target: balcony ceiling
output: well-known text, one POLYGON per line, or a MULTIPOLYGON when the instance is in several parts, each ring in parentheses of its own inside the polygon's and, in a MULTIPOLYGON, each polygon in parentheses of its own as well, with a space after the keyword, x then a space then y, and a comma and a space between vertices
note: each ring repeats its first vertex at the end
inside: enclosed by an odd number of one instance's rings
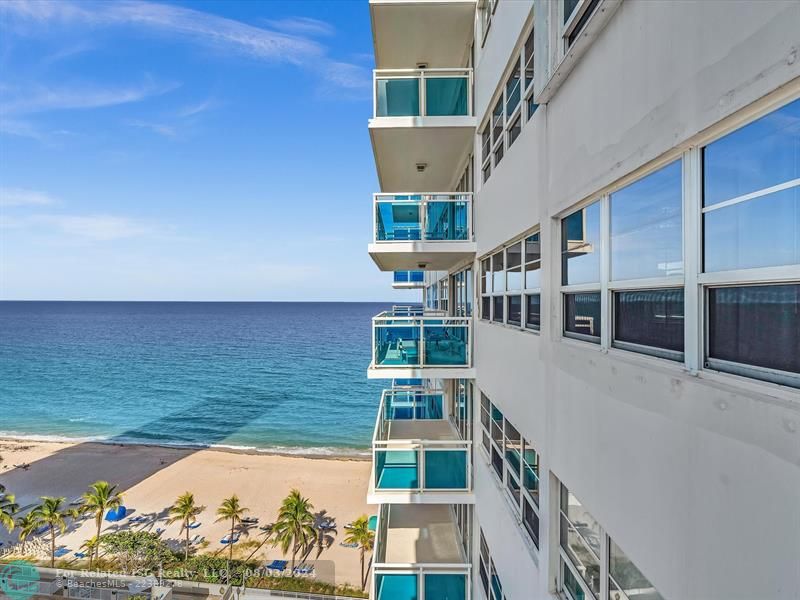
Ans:
POLYGON ((368 251, 373 260, 381 271, 414 270, 446 271, 463 261, 474 258, 476 251, 476 243, 472 241, 440 242, 406 241, 402 242, 386 242, 369 244, 368 251))
POLYGON ((447 191, 459 176, 473 140, 475 119, 471 117, 431 117, 427 118, 409 117, 373 118, 370 123, 370 133, 381 191, 387 193, 447 191), (446 120, 449 125, 458 124, 461 126, 402 126, 405 121, 429 121, 432 119, 446 120), (427 165, 423 172, 417 172, 417 164, 427 165))
POLYGON ((421 63, 427 64, 429 68, 456 67, 466 66, 472 39, 476 0, 370 0, 370 6, 376 69, 412 68, 421 63))

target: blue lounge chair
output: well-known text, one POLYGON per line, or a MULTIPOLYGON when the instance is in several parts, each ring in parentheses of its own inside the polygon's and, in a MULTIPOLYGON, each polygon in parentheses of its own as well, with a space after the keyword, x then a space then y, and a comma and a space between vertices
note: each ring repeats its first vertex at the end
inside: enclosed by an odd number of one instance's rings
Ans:
POLYGON ((284 560, 273 560, 272 562, 266 565, 266 568, 270 570, 284 571, 287 567, 288 561, 284 560))
POLYGON ((71 552, 72 551, 66 548, 60 548, 55 551, 54 556, 57 558, 63 557, 71 552))
POLYGON ((238 542, 240 537, 240 535, 239 534, 235 534, 231 539, 227 536, 221 539, 220 543, 224 545, 229 544, 234 544, 238 542))
POLYGON ((81 559, 82 559, 86 557, 85 553, 81 552, 75 552, 74 555, 76 558, 81 559))
POLYGON ((188 525, 188 529, 195 529, 200 527, 202 523, 198 522, 196 522, 188 525))
POLYGON ((142 515, 138 515, 131 518, 130 517, 129 523, 131 524, 135 524, 142 523, 147 521, 147 517, 146 517, 142 515))

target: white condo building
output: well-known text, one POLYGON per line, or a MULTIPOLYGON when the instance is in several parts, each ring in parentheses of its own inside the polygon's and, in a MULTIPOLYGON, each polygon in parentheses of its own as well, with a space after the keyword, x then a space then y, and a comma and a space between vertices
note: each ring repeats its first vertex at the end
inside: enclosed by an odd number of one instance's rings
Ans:
POLYGON ((375 429, 369 501, 379 504, 371 593, 372 600, 779 600, 800 598, 800 2, 770 0, 369 0, 375 53, 374 113, 368 124, 380 186, 373 197, 374 233, 368 251, 380 270, 394 272, 394 288, 420 288, 422 305, 399 306, 374 318, 371 377, 387 380, 375 429))

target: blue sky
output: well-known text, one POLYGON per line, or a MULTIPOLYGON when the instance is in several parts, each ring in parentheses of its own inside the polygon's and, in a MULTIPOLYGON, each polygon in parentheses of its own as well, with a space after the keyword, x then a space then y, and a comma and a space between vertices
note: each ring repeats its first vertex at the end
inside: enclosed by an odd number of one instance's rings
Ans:
POLYGON ((371 112, 370 82, 373 57, 367 2, 87 2, 64 0, 53 2, 0 1, 0 299, 221 300, 398 300, 403 295, 390 289, 390 274, 378 272, 365 251, 371 232, 371 194, 378 188, 366 124, 371 112))

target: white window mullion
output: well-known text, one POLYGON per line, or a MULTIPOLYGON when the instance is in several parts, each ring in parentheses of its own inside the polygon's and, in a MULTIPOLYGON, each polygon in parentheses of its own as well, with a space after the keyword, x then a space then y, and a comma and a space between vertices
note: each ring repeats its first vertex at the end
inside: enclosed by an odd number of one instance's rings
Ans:
POLYGON ((702 201, 702 177, 701 152, 700 148, 691 148, 683 156, 683 255, 685 279, 684 300, 684 360, 686 368, 693 374, 701 369, 703 360, 704 328, 702 289, 698 279, 702 269, 702 221, 701 217, 702 201))
POLYGON ((610 196, 606 194, 601 198, 600 231, 601 240, 600 257, 600 280, 601 302, 601 320, 600 343, 601 348, 607 349, 611 346, 612 306, 609 289, 610 269, 610 196))

